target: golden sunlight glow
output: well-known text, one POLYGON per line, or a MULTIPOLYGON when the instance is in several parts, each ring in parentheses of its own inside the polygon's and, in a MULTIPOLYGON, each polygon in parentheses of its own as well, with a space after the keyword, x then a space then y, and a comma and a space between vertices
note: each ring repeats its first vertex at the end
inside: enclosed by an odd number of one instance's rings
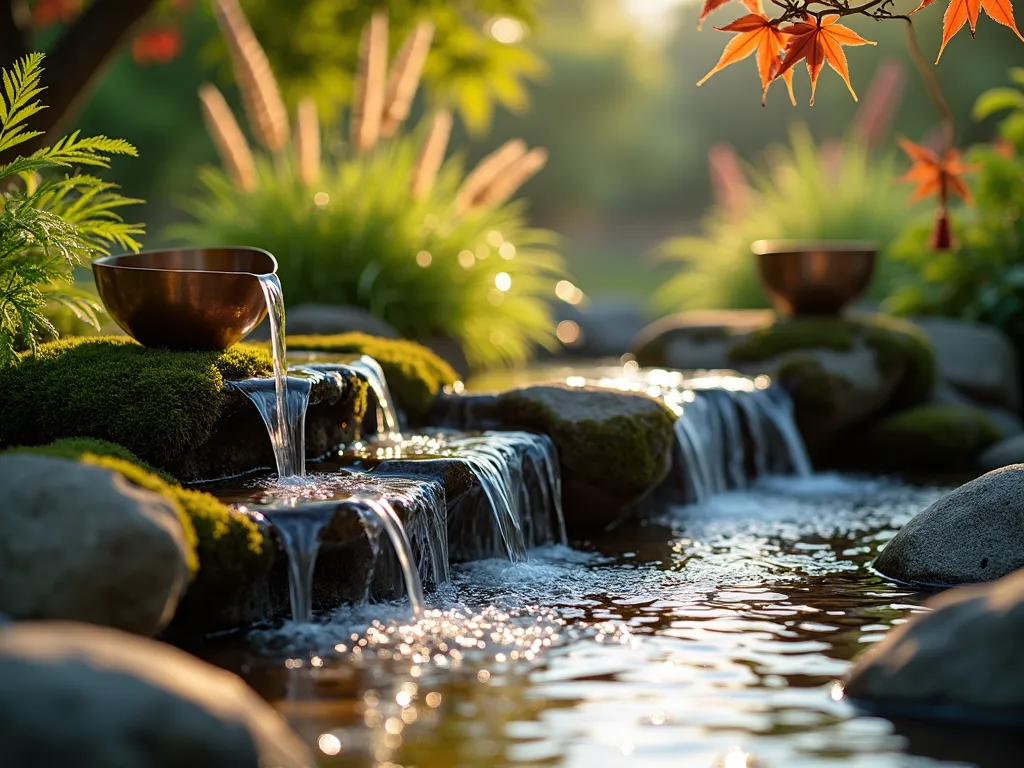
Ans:
POLYGON ((315 193, 313 200, 316 205, 321 208, 327 206, 330 201, 330 197, 328 193, 323 191, 315 193))
POLYGON ((525 25, 517 19, 505 16, 499 16, 490 20, 487 26, 487 30, 493 39, 500 43, 511 45, 521 42, 525 36, 526 30, 525 25))
POLYGON ((476 260, 475 254, 468 250, 463 250, 458 255, 458 262, 464 269, 468 269, 472 268, 476 260))
POLYGON ((429 252, 425 251, 420 251, 416 257, 416 261, 419 266, 423 268, 429 267, 432 262, 432 256, 429 252))
POLYGON ((499 254, 503 259, 510 260, 514 258, 516 254, 516 248, 512 243, 506 242, 499 247, 499 254))
POLYGON ((507 272, 500 272, 495 277, 495 287, 502 292, 507 292, 512 287, 512 278, 507 272))
POLYGON ((556 329, 556 336, 560 342, 566 345, 574 344, 580 341, 582 333, 579 325, 573 321, 566 320, 559 323, 556 329))
POLYGON ((337 755, 341 752, 342 744, 339 738, 333 734, 327 733, 320 735, 318 741, 318 747, 324 754, 332 756, 337 755))
POLYGON ((577 305, 584 299, 584 293, 579 288, 569 281, 565 280, 561 280, 556 284, 555 291, 556 297, 565 302, 571 305, 577 305))
POLYGON ((733 747, 723 758, 721 764, 722 768, 747 768, 749 755, 741 750, 739 747, 733 747))

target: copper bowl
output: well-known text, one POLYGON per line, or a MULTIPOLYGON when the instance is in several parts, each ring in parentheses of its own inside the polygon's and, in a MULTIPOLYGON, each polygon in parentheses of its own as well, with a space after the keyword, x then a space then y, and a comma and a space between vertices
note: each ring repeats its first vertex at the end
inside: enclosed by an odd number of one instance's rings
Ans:
POLYGON ((758 241, 752 245, 752 251, 758 258, 758 267, 762 283, 778 313, 787 316, 816 315, 838 315, 845 308, 863 295, 870 283, 876 266, 877 246, 869 242, 841 241, 803 242, 798 241, 758 241))
POLYGON ((145 346, 195 350, 223 350, 240 341, 262 321, 268 312, 259 277, 277 272, 277 262, 270 253, 254 247, 213 248, 152 251, 100 258, 93 262, 93 272, 99 295, 109 315, 126 333, 145 346))

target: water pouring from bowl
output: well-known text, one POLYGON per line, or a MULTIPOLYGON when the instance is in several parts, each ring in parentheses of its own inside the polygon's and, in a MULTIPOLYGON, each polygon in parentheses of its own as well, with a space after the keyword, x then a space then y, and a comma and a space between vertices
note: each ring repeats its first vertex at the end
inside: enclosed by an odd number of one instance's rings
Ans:
POLYGON ((184 350, 225 350, 245 338, 270 314, 276 398, 268 404, 267 415, 280 477, 286 479, 305 474, 301 435, 295 434, 302 429, 302 418, 290 418, 285 340, 285 306, 275 257, 266 251, 248 247, 155 250, 100 258, 92 262, 97 291, 109 315, 127 334, 144 346, 184 350))

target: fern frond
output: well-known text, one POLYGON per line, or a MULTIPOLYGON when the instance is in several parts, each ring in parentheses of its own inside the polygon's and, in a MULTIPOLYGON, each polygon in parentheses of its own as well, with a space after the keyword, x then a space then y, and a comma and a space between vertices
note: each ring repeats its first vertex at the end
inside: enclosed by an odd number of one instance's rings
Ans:
POLYGON ((23 124, 27 119, 44 108, 38 100, 32 101, 43 89, 39 84, 42 72, 42 62, 45 56, 41 53, 30 53, 19 60, 15 61, 10 70, 4 70, 2 75, 4 94, 0 99, 0 151, 6 150, 41 134, 37 131, 26 131, 23 124))

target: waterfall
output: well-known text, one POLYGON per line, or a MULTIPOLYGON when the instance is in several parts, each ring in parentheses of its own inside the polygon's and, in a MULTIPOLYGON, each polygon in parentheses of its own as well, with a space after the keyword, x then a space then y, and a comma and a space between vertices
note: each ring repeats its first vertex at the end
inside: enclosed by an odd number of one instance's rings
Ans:
POLYGON ((310 475, 300 484, 272 481, 253 490, 251 506, 240 506, 241 511, 265 522, 276 532, 288 561, 289 592, 293 622, 312 621, 312 583, 320 546, 319 536, 337 514, 354 513, 360 518, 372 558, 363 590, 363 599, 369 599, 380 552, 380 533, 386 533, 398 559, 407 593, 417 612, 423 607, 423 577, 438 585, 448 580, 447 504, 443 485, 416 477, 380 476, 361 471, 310 475), (397 503, 409 509, 408 524, 404 523, 394 508, 397 503))
POLYGON ((283 387, 268 379, 251 379, 229 382, 230 386, 245 394, 257 409, 268 431, 273 448, 278 476, 283 479, 304 477, 305 473, 305 417, 313 381, 310 377, 282 376, 283 387), (287 425, 282 430, 282 421, 287 425))
POLYGON ((528 547, 555 541, 567 543, 561 499, 560 465, 554 443, 546 436, 514 431, 510 432, 489 432, 476 435, 445 433, 412 436, 397 443, 376 448, 372 443, 363 448, 369 458, 414 459, 446 458, 462 463, 473 475, 486 499, 502 549, 509 560, 516 562, 525 561, 528 547))
POLYGON ((297 506, 297 499, 274 506, 263 508, 258 512, 276 531, 287 558, 289 573, 289 591, 292 621, 299 623, 312 622, 312 590, 313 578, 320 545, 319 538, 322 531, 330 521, 334 513, 333 509, 326 510, 320 505, 297 506))
POLYGON ((389 537, 399 562, 414 615, 418 618, 423 615, 425 608, 424 592, 408 535, 398 515, 389 501, 383 498, 366 498, 361 500, 358 508, 361 518, 367 526, 379 525, 389 537))
POLYGON ((570 386, 592 386, 644 393, 661 400, 678 416, 675 432, 684 475, 682 479, 687 500, 700 502, 724 491, 746 487, 751 479, 779 473, 791 473, 801 477, 812 474, 813 468, 794 420, 792 402, 784 390, 770 385, 767 377, 750 378, 729 372, 703 373, 690 376, 678 371, 641 370, 634 363, 621 369, 600 369, 594 377, 574 376, 566 380, 570 386))
POLYGON ((400 439, 398 417, 393 400, 390 393, 384 373, 378 362, 370 356, 364 355, 358 359, 342 366, 356 372, 366 379, 377 400, 377 433, 391 438, 400 439))

